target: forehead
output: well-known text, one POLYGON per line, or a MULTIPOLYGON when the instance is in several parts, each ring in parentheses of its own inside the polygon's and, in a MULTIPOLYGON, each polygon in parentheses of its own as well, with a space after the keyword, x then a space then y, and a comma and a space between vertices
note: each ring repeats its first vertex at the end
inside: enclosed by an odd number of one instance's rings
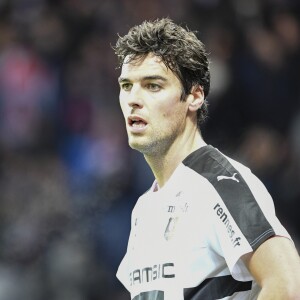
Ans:
POLYGON ((167 78, 170 77, 176 77, 173 73, 164 63, 161 58, 150 53, 144 58, 139 59, 139 58, 130 61, 130 57, 126 57, 123 64, 121 74, 122 77, 147 76, 154 75, 161 75, 167 78))

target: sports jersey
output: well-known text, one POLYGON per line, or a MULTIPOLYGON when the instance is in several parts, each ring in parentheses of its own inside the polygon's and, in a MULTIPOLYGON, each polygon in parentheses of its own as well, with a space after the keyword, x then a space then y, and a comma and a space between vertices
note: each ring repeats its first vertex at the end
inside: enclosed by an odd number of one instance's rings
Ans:
POLYGON ((217 149, 209 145, 198 149, 185 158, 178 166, 166 184, 158 190, 156 181, 149 190, 139 198, 132 212, 131 229, 126 253, 118 269, 117 276, 131 294, 131 299, 138 300, 167 300, 256 299, 260 289, 241 259, 242 256, 255 250, 266 240, 275 235, 290 237, 275 215, 273 200, 263 184, 248 168, 223 154, 217 149))

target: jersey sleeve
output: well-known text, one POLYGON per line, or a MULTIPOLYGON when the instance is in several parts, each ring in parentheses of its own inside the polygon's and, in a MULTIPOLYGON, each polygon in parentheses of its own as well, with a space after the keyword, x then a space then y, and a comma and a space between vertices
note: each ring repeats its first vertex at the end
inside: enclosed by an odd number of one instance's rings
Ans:
POLYGON ((262 182, 246 168, 240 172, 235 172, 235 180, 220 180, 214 184, 219 196, 213 205, 212 212, 213 225, 212 242, 215 251, 224 258, 233 277, 238 280, 249 280, 252 278, 240 257, 246 254, 255 251, 261 244, 269 238, 278 235, 290 238, 289 234, 281 224, 276 216, 273 200, 262 182))
POLYGON ((242 256, 255 250, 268 239, 277 235, 291 238, 287 232, 276 217, 274 205, 272 198, 260 180, 247 167, 236 161, 228 157, 212 146, 208 145, 200 148, 196 151, 188 156, 183 162, 184 165, 191 169, 207 181, 210 191, 205 195, 200 191, 201 197, 207 199, 209 210, 207 218, 211 222, 208 231, 209 239, 212 249, 216 254, 215 260, 220 260, 222 264, 224 259, 233 277, 238 280, 253 280, 242 261, 242 256))

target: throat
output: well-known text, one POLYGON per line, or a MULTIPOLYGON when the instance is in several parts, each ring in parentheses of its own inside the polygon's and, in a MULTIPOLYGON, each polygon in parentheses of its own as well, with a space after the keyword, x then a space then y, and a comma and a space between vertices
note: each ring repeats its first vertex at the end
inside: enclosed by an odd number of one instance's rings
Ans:
POLYGON ((203 140, 199 134, 199 138, 194 140, 194 143, 186 143, 185 145, 181 144, 182 145, 175 144, 168 148, 167 151, 157 151, 149 155, 144 155, 146 160, 150 167, 160 187, 163 187, 164 185, 169 179, 173 173, 180 164, 189 154, 198 149, 206 145, 206 144, 203 140))
POLYGON ((181 161, 177 160, 179 161, 170 160, 166 157, 162 158, 161 156, 146 156, 145 154, 145 158, 151 169, 153 173, 157 183, 160 188, 164 186, 171 176, 181 161))

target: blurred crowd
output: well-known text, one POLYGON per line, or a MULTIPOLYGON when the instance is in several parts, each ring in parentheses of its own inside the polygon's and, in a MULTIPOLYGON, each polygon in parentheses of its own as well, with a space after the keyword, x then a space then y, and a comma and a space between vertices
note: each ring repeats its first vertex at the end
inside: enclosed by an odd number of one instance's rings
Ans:
POLYGON ((115 278, 117 267, 125 252, 130 226, 130 213, 138 196, 151 185, 153 177, 142 156, 128 148, 125 128, 118 102, 117 61, 112 48, 118 36, 126 33, 130 27, 145 20, 167 16, 197 32, 200 39, 205 43, 210 54, 212 83, 209 98, 209 118, 202 130, 205 140, 230 156, 249 166, 265 184, 273 196, 277 212, 282 222, 291 233, 299 250, 300 228, 300 82, 300 2, 295 0, 115 0, 0 0, 0 7, 0 281, 0 300, 125 300, 130 298, 115 278))

